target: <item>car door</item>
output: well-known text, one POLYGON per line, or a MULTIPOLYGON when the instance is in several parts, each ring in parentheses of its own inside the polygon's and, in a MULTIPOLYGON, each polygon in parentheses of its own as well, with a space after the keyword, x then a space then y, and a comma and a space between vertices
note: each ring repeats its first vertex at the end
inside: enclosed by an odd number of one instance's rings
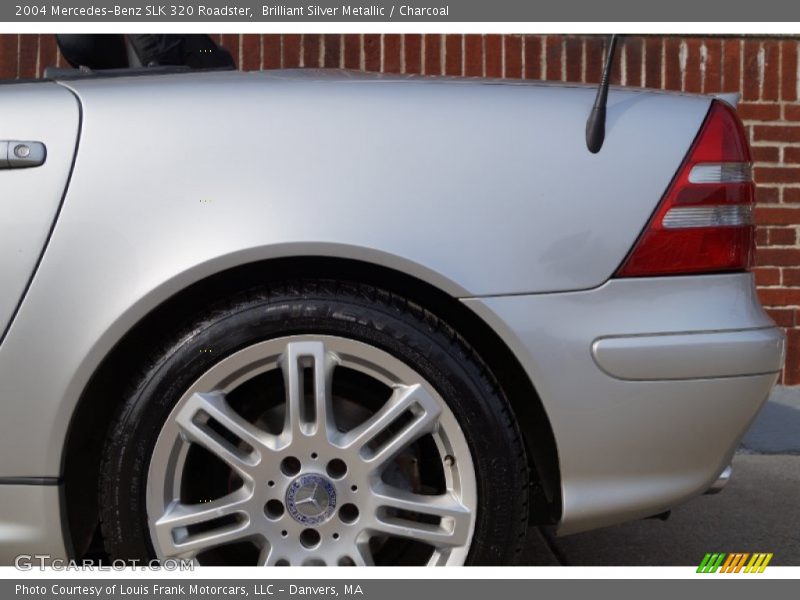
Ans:
POLYGON ((58 213, 69 178, 78 138, 80 123, 80 109, 77 99, 70 91, 54 83, 41 81, 28 83, 6 83, 0 86, 0 335, 4 338, 39 261, 58 213))

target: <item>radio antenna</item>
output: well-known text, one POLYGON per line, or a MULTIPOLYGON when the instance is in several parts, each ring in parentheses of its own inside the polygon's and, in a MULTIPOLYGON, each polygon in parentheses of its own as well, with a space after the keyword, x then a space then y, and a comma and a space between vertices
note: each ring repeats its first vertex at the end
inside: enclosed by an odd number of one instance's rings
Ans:
POLYGON ((617 35, 613 34, 610 39, 605 65, 602 74, 594 104, 591 111, 586 124, 586 142, 588 150, 593 153, 597 153, 602 147, 605 137, 606 109, 607 103, 609 82, 617 41, 617 35))

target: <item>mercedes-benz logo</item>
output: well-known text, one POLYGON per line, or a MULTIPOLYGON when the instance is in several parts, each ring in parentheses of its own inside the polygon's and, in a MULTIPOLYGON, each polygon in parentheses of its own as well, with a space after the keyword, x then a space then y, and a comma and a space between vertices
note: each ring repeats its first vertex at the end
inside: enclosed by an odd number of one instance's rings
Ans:
POLYGON ((307 474, 299 477, 290 484, 286 494, 286 505, 289 513, 298 522, 309 525, 314 525, 324 522, 333 515, 336 505, 336 493, 333 484, 323 476, 316 474, 307 474))

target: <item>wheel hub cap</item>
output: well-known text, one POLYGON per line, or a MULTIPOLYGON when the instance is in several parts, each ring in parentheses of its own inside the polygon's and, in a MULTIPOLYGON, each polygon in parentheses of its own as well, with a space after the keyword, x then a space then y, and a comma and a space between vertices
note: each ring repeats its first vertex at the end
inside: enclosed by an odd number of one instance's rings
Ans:
POLYGON ((336 492, 332 483, 326 478, 317 474, 307 474, 299 477, 290 484, 286 494, 286 506, 289 513, 296 521, 302 524, 312 526, 325 522, 334 514, 336 507, 336 492))

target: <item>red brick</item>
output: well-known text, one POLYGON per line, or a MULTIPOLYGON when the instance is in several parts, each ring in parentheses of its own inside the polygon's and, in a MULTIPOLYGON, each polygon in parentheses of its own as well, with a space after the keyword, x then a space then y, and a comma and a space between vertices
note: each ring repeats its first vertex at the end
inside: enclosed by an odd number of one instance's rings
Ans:
POLYGON ((787 351, 785 367, 783 378, 784 385, 793 385, 800 384, 800 331, 796 330, 789 330, 787 333, 787 351))
POLYGON ((796 330, 789 330, 788 332, 786 361, 782 381, 784 385, 795 385, 800 384, 800 331, 796 330))
POLYGON ((320 61, 321 36, 317 34, 305 34, 303 37, 303 65, 307 68, 317 68, 321 66, 320 61))
POLYGON ((14 79, 17 75, 17 45, 19 41, 19 36, 8 33, 0 34, 0 79, 14 79))
MULTIPOLYGON (((302 36, 298 34, 284 34, 282 37, 281 52, 281 65, 285 68, 294 68, 299 67, 301 63, 302 45, 302 36)), ((266 47, 264 50, 266 55, 266 47)))
POLYGON ((800 121, 800 105, 788 105, 784 105, 784 119, 788 121, 800 121))
POLYGON ((341 34, 325 34, 322 39, 324 44, 323 47, 323 66, 326 68, 339 68, 341 64, 341 34))
POLYGON ((768 245, 768 232, 766 228, 762 227, 756 227, 756 235, 755 237, 756 241, 756 245, 760 247, 768 245))
POLYGON ((754 269, 754 274, 756 283, 759 287, 779 285, 781 281, 781 271, 779 268, 771 267, 759 267, 754 269))
POLYGON ((261 59, 261 51, 262 43, 260 34, 244 34, 242 42, 242 60, 238 67, 242 70, 249 71, 258 70, 262 68, 261 59))
POLYGON ((756 255, 756 264, 759 266, 795 266, 800 265, 800 249, 791 249, 787 248, 783 249, 769 248, 759 249, 756 255))
POLYGON ((793 101, 797 99, 798 52, 798 41, 794 40, 786 40, 781 43, 782 60, 781 73, 781 98, 785 101, 793 101))
POLYGON ((766 141, 791 142, 800 143, 800 126, 763 125, 758 125, 753 127, 754 137, 755 141, 766 141))
POLYGON ((447 34, 445 40, 445 74, 450 75, 462 75, 462 70, 463 66, 462 59, 462 48, 463 36, 456 34, 447 34))
MULTIPOLYGON (((612 85, 620 85, 622 81, 622 61, 623 45, 618 39, 609 79, 609 80, 612 85)), ((606 53, 608 50, 610 37, 606 37, 605 42, 606 53)))
POLYGON ((642 79, 642 53, 643 41, 641 37, 631 37, 629 38, 623 38, 626 55, 626 86, 639 87, 643 86, 642 79))
POLYGON ((737 108, 738 114, 742 120, 769 121, 781 119, 781 108, 779 104, 775 103, 749 103, 741 102, 737 108))
POLYGON ((405 71, 407 73, 418 74, 422 72, 422 36, 419 34, 406 34, 403 36, 404 42, 404 49, 405 71))
POLYGON ((723 91, 728 92, 741 92, 741 87, 740 77, 741 75, 741 41, 737 39, 725 39, 723 43, 723 91))
POLYGON ((465 37, 464 68, 464 72, 466 76, 481 76, 483 73, 482 57, 483 51, 482 36, 468 33, 465 37))
POLYGON ((783 188, 783 202, 788 203, 800 203, 800 188, 783 188))
POLYGON ((665 38, 664 53, 665 74, 664 85, 664 89, 681 91, 682 81, 680 66, 680 39, 673 37, 665 38))
POLYGON ((18 78, 35 78, 37 74, 36 64, 37 60, 38 46, 39 36, 35 34, 22 34, 20 37, 20 44, 18 57, 19 61, 19 67, 18 78))
POLYGON ((722 40, 717 38, 706 38, 703 43, 706 49, 705 73, 703 85, 703 93, 716 93, 721 91, 722 87, 722 40))
POLYGON ((495 34, 489 34, 484 37, 484 66, 485 64, 484 76, 488 77, 497 78, 502 77, 503 73, 502 58, 502 36, 495 34))
POLYGON ((524 55, 524 77, 528 79, 541 79, 544 77, 541 66, 542 48, 543 38, 539 36, 525 36, 524 55))
POLYGON ((225 34, 221 36, 221 45, 229 51, 237 66, 240 64, 240 38, 239 34, 225 34))
POLYGON ((800 224, 800 208, 768 207, 758 206, 755 213, 756 221, 759 225, 775 225, 800 224))
POLYGON ((748 143, 753 144, 755 140, 754 141, 754 137, 753 130, 755 125, 750 122, 744 122, 744 126, 745 136, 748 141, 748 143))
POLYGON ((796 288, 758 288, 758 295, 761 303, 767 306, 786 306, 791 305, 793 306, 800 305, 800 289, 796 288))
POLYGON ((423 73, 433 75, 442 75, 442 70, 441 56, 442 48, 442 36, 439 34, 426 34, 424 37, 425 59, 423 73))
POLYGON ((662 64, 662 38, 655 36, 645 37, 645 80, 642 86, 659 89, 663 87, 661 66, 662 64))
POLYGON ((603 72, 603 53, 604 39, 600 36, 591 35, 583 38, 583 52, 586 57, 586 63, 583 69, 583 81, 586 83, 598 83, 603 72))
POLYGON ((800 146, 787 146, 784 150, 784 163, 789 164, 796 164, 800 163, 800 146))
POLYGON ((401 39, 399 34, 383 34, 382 52, 383 62, 382 71, 388 73, 399 73, 401 70, 401 39))
POLYGON ((562 80, 562 36, 548 35, 545 42, 545 71, 544 78, 547 80, 558 81, 562 80))
POLYGON ((759 97, 759 74, 758 57, 761 46, 761 44, 758 40, 746 39, 744 43, 744 56, 743 85, 742 96, 744 100, 757 100, 759 97))
POLYGON ((775 322, 777 326, 789 328, 794 327, 796 322, 795 315, 795 309, 787 308, 767 308, 766 311, 775 322))
POLYGON ((347 69, 359 69, 361 65, 360 63, 361 55, 361 36, 358 34, 346 34, 344 37, 344 46, 343 50, 344 60, 344 67, 347 69))
POLYGON ((797 241, 796 231, 793 227, 784 228, 776 227, 768 229, 768 241, 770 246, 795 246, 797 241))
POLYGON ((756 166, 754 169, 754 178, 757 183, 800 183, 800 170, 796 167, 766 167, 756 166))
POLYGON ((781 74, 780 63, 780 42, 773 39, 768 39, 763 44, 765 58, 764 69, 764 77, 761 94, 762 100, 778 100, 780 97, 780 78, 781 74))
POLYGON ((381 65, 381 36, 378 34, 364 34, 365 70, 375 72, 380 71, 381 65))
POLYGON ((522 69, 522 40, 520 36, 516 35, 504 35, 503 39, 505 54, 505 62, 504 77, 513 78, 520 78, 523 76, 522 69))
POLYGON ((778 203, 780 200, 780 188, 773 187, 757 186, 756 189, 756 200, 757 204, 765 204, 778 203))
POLYGON ((568 36, 565 41, 566 81, 573 82, 580 82, 582 77, 582 58, 583 42, 581 38, 574 36, 568 36))
POLYGON ((687 50, 686 55, 686 66, 683 89, 688 92, 695 93, 700 93, 702 90, 702 75, 700 67, 701 58, 700 53, 701 41, 695 38, 690 38, 685 40, 687 50))
POLYGON ((756 162, 769 163, 775 163, 779 161, 779 148, 772 146, 753 146, 751 149, 754 161, 756 162))
POLYGON ((793 287, 800 287, 800 268, 783 268, 782 271, 782 281, 784 286, 793 287))
POLYGON ((261 53, 263 56, 263 60, 261 60, 261 68, 268 69, 276 69, 281 68, 282 64, 281 36, 278 34, 266 34, 262 36, 261 44, 262 46, 261 53))

